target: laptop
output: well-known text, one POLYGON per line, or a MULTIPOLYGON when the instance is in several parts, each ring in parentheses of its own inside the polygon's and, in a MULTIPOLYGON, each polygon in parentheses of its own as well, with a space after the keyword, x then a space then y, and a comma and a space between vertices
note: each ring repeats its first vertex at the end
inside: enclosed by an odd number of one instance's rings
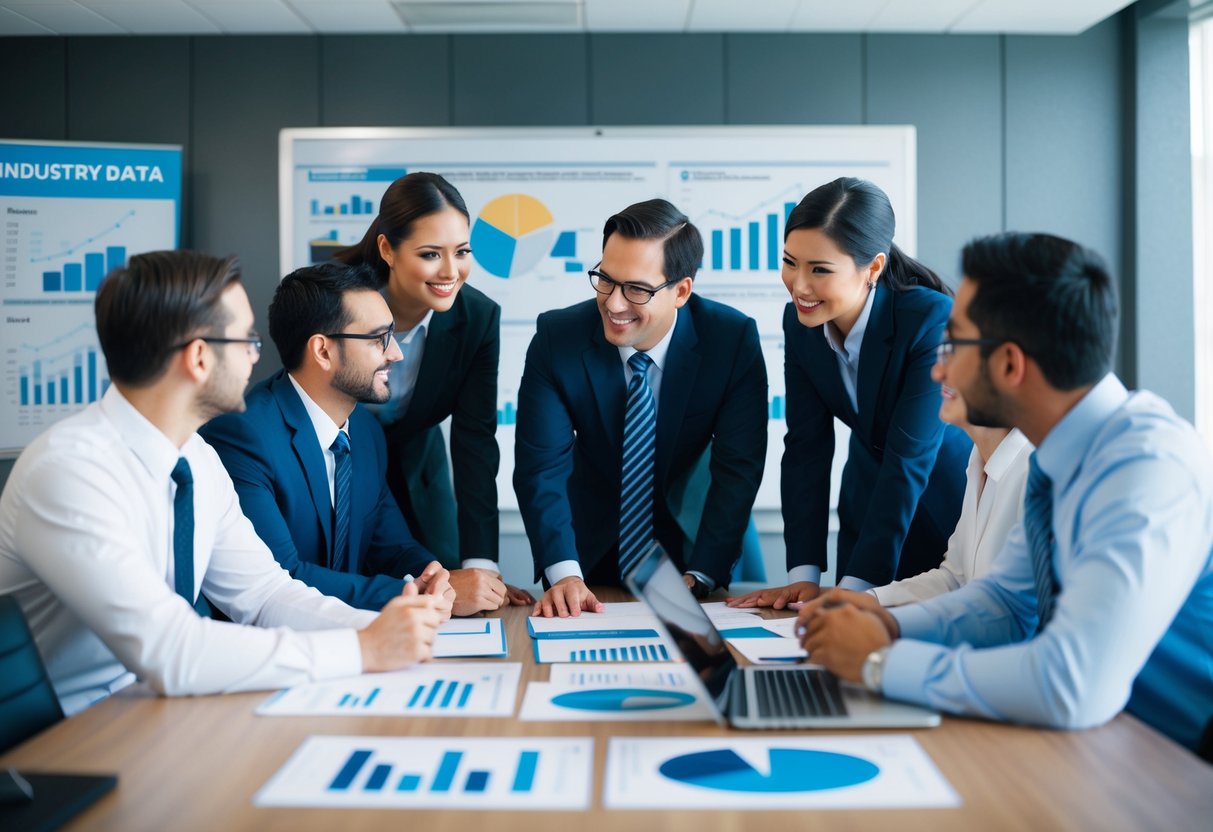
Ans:
POLYGON ((821 667, 739 667, 721 635, 683 581, 682 575, 659 544, 654 546, 624 579, 627 587, 653 611, 668 636, 667 641, 680 652, 692 668, 718 723, 742 729, 889 727, 932 727, 940 724, 940 714, 921 707, 890 701, 859 687, 842 681, 821 667))

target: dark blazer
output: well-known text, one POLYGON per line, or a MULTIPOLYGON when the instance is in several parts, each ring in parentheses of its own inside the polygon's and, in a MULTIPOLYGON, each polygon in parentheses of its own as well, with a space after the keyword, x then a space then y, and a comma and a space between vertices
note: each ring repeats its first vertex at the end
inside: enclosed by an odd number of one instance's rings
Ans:
POLYGON ((382 430, 373 416, 359 405, 350 416, 352 514, 348 573, 329 569, 333 530, 333 512, 324 457, 306 408, 283 369, 252 388, 246 398, 247 411, 218 416, 198 432, 215 448, 233 480, 243 510, 280 564, 294 577, 353 606, 377 610, 402 591, 404 574, 418 575, 433 556, 414 540, 385 482, 386 451, 382 430))
POLYGON ((879 282, 861 347, 857 388, 858 414, 846 394, 837 357, 826 342, 822 327, 807 328, 798 321, 794 305, 788 303, 783 318, 788 429, 782 464, 781 493, 788 567, 813 564, 825 570, 835 416, 852 430, 839 498, 838 579, 848 574, 879 586, 938 566, 960 514, 971 442, 963 431, 939 421, 940 387, 929 376, 953 301, 945 295, 920 286, 898 293, 879 282))
MULTIPOLYGON (((755 322, 733 308, 693 295, 679 313, 663 371, 658 403, 655 470, 655 535, 682 570, 696 570, 727 586, 763 473, 767 436, 767 378, 755 322), (683 552, 683 536, 668 504, 672 485, 685 479, 711 442, 711 483, 692 552, 683 552)), ((593 300, 540 315, 528 353, 518 401, 514 485, 535 561, 537 579, 547 567, 563 560, 578 559, 586 575, 603 559, 618 559, 623 420, 626 404, 625 375, 618 348, 606 341, 597 302, 593 300)))
POLYGON ((398 420, 383 427, 387 438, 389 487, 419 538, 430 539, 423 531, 437 518, 446 517, 448 526, 451 510, 445 449, 431 432, 450 415, 450 448, 458 533, 457 550, 461 557, 498 558, 499 528, 496 480, 501 457, 495 436, 497 424, 497 381, 500 346, 500 306, 476 289, 464 284, 450 310, 433 315, 426 336, 424 352, 413 396, 405 413, 398 420))

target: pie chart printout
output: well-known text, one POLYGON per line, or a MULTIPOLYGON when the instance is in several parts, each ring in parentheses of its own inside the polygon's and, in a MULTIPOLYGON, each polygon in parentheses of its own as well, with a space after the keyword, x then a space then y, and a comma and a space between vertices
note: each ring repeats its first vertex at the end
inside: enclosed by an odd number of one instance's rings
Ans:
POLYGON ((514 193, 501 196, 492 200, 482 209, 473 226, 470 240, 476 261, 485 271, 499 278, 507 279, 529 272, 551 251, 556 232, 553 224, 554 218, 548 207, 532 196, 514 193))
POLYGON ((659 766, 660 775, 680 783, 716 791, 757 793, 783 793, 814 792, 856 786, 874 779, 880 772, 879 766, 865 759, 851 755, 817 750, 772 748, 769 753, 769 771, 759 771, 732 749, 720 749, 684 754, 670 759, 659 766))
POLYGON ((685 706, 695 702, 695 697, 691 694, 679 691, 636 688, 615 688, 574 691, 560 694, 552 698, 552 703, 560 707, 582 711, 601 711, 610 712, 663 710, 685 706))

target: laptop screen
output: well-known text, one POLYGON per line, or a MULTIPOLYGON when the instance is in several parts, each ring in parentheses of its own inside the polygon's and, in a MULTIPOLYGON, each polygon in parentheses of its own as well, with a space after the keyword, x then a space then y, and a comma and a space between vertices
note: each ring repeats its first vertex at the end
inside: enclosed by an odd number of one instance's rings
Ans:
POLYGON ((633 593, 644 600, 664 625, 679 650, 691 666, 721 711, 727 712, 727 696, 729 679, 737 668, 737 664, 719 632, 685 584, 681 574, 660 546, 655 544, 624 580, 633 593))

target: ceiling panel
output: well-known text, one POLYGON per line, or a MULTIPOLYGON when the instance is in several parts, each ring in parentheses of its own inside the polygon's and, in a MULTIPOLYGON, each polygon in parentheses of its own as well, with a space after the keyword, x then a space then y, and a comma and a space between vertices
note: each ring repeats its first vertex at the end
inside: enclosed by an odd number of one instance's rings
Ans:
MULTIPOLYGON (((928 4, 894 2, 886 4, 870 23, 870 31, 891 32, 927 33, 946 32, 959 19, 975 7, 981 4, 983 0, 933 0, 928 4)), ((1063 3, 1067 0, 1054 0, 1063 3)))
POLYGON ((662 31, 669 32, 685 31, 691 0, 584 0, 586 28, 591 31, 662 31))
POLYGON ((247 34, 279 34, 307 33, 313 31, 296 13, 280 0, 185 0, 205 17, 215 23, 223 32, 247 34))
POLYGON ((1132 0, 1016 0, 1012 3, 1005 0, 985 0, 961 17, 949 31, 956 33, 1031 33, 1078 34, 1131 4, 1132 0))
POLYGON ((181 0, 90 0, 86 5, 127 32, 139 35, 193 33, 220 33, 219 27, 181 0))
POLYGON ((18 13, 0 6, 0 36, 10 36, 43 35, 54 34, 54 30, 41 25, 18 13))
POLYGON ((56 33, 65 35, 92 34, 108 35, 125 33, 122 28, 91 10, 70 0, 6 0, 3 5, 24 17, 56 33))
MULTIPOLYGON (((802 0, 788 27, 793 31, 864 31, 877 14, 890 2, 895 0, 853 0, 847 3, 839 3, 834 0, 802 0)), ((918 3, 917 6, 926 7, 927 3, 918 3)))
POLYGON ((739 11, 739 0, 694 0, 687 29, 693 31, 734 32, 749 31, 786 32, 801 0, 765 0, 740 4, 746 7, 739 11))
POLYGON ((405 32, 408 28, 392 6, 383 0, 347 0, 337 5, 329 0, 288 0, 296 12, 318 32, 335 33, 372 33, 383 34, 405 32))

